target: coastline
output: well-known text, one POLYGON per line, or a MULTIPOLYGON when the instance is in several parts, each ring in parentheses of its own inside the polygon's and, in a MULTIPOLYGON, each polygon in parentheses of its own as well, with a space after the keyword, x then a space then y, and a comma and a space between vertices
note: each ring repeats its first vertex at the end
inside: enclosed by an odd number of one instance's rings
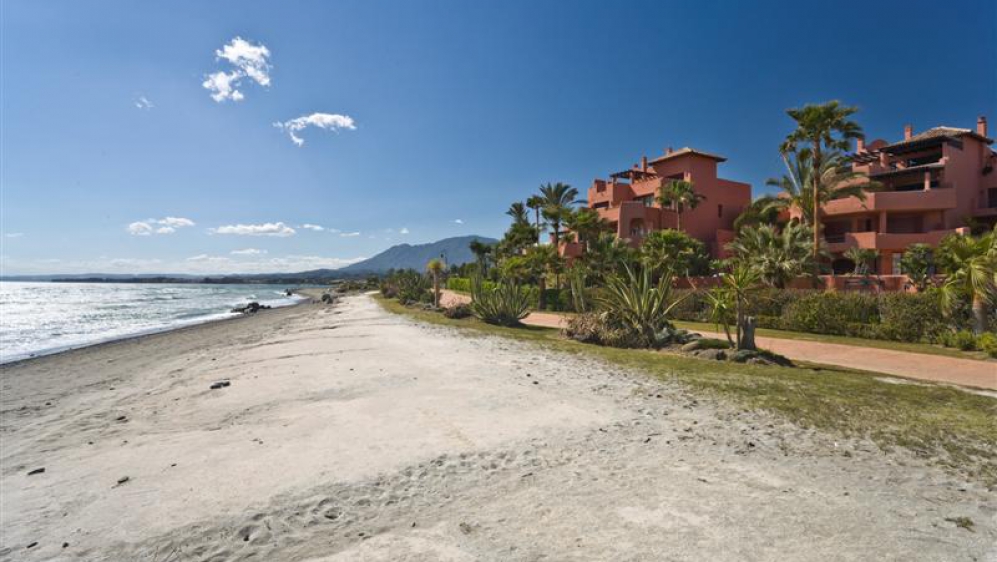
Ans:
POLYGON ((187 322, 143 330, 118 336, 113 336, 78 345, 60 346, 41 350, 25 356, 20 356, 7 360, 0 360, 0 369, 7 367, 58 355, 91 349, 139 339, 181 331, 224 322, 229 322, 262 314, 268 314, 274 311, 298 306, 312 302, 315 297, 308 292, 323 291, 320 289, 296 289, 291 292, 301 297, 299 301, 287 304, 275 305, 268 309, 264 309, 252 314, 248 314, 229 312, 219 312, 192 319, 187 322))
POLYGON ((699 553, 701 557, 816 560, 842 557, 840 535, 852 536, 852 553, 868 558, 951 559, 983 554, 997 533, 989 518, 992 494, 903 452, 883 452, 864 441, 843 440, 794 426, 776 417, 694 397, 681 388, 593 360, 496 337, 475 338, 389 314, 368 296, 354 295, 326 304, 290 306, 250 317, 210 323, 42 357, 0 368, 2 388, 0 518, 4 523, 0 560, 285 560, 494 559, 485 553, 512 553, 511 560, 568 559, 578 553, 578 528, 597 529, 583 536, 588 559, 659 559, 662 552, 699 553), (954 515, 970 517, 977 526, 972 535, 941 518, 954 515), (663 526, 676 532, 647 532, 663 526), (729 539, 739 537, 734 555, 729 539))

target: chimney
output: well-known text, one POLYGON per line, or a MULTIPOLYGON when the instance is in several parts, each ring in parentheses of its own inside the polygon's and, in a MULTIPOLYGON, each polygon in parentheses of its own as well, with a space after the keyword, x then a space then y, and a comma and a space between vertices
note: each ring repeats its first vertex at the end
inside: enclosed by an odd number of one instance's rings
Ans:
POLYGON ((856 153, 860 153, 865 152, 865 143, 864 138, 860 137, 859 136, 856 140, 856 153))
POLYGON ((987 122, 986 117, 982 115, 978 117, 976 131, 980 136, 987 137, 987 122))
POLYGON ((648 156, 644 155, 641 160, 641 170, 642 172, 646 172, 648 163, 647 157, 648 156))
POLYGON ((670 146, 666 148, 666 155, 669 155, 673 153, 673 148, 670 146))
POLYGON ((904 140, 908 140, 911 138, 912 134, 912 125, 910 124, 906 124, 904 128, 904 140))

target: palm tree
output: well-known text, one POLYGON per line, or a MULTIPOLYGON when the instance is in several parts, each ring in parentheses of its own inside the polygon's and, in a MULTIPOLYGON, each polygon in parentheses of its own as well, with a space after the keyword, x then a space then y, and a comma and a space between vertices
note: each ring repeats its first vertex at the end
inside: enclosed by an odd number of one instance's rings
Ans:
POLYGON ((596 210, 585 207, 568 213, 564 220, 565 226, 576 234, 579 242, 585 245, 586 249, 594 239, 598 238, 600 234, 609 230, 609 221, 605 220, 596 210))
POLYGON ((521 202, 513 202, 505 213, 514 219, 514 224, 529 224, 528 214, 525 205, 521 202))
POLYGON ((534 211, 535 215, 535 226, 537 233, 536 241, 538 245, 540 242, 540 237, 542 233, 540 214, 542 209, 545 205, 544 198, 538 195, 532 195, 526 201, 526 206, 534 211))
POLYGON ((426 267, 432 278, 433 283, 434 305, 435 309, 439 307, 440 299, 440 278, 445 268, 445 266, 442 260, 438 258, 434 258, 428 262, 426 267))
POLYGON ((736 346, 738 350, 744 349, 755 350, 756 346, 754 338, 754 319, 745 315, 752 294, 758 287, 761 276, 759 271, 742 263, 738 263, 729 271, 721 274, 722 290, 730 297, 726 299, 721 297, 719 301, 728 303, 732 301, 735 312, 736 334, 736 346))
POLYGON ((633 263, 637 258, 637 250, 633 248, 625 241, 619 238, 614 233, 604 232, 590 242, 588 249, 580 259, 585 262, 588 266, 595 280, 603 280, 609 276, 615 274, 622 273, 624 266, 633 263))
POLYGON ((694 184, 692 182, 683 180, 675 180, 662 185, 656 197, 657 202, 663 207, 669 207, 674 204, 677 220, 676 229, 681 231, 681 215, 687 209, 691 210, 696 208, 705 197, 695 192, 694 184))
POLYGON ((960 298, 968 298, 971 302, 974 333, 981 334, 987 327, 987 306, 997 298, 997 226, 993 232, 976 237, 954 234, 945 238, 940 245, 939 263, 947 276, 941 288, 942 303, 950 313, 960 298))
POLYGON ((563 221, 569 212, 578 194, 577 190, 569 185, 559 182, 553 184, 549 183, 540 187, 540 195, 543 201, 542 216, 551 224, 553 231, 553 242, 555 247, 559 247, 560 239, 560 228, 563 221))
POLYGON ((762 281, 767 285, 778 288, 784 288, 788 282, 813 267, 809 235, 811 230, 808 226, 795 222, 790 222, 781 231, 769 225, 763 225, 742 229, 738 236, 727 247, 737 261, 757 271, 762 281))
POLYGON ((488 257, 493 253, 494 245, 485 243, 476 239, 469 242, 469 248, 476 257, 480 272, 484 276, 487 272, 487 265, 488 257))
POLYGON ((556 268, 560 258, 555 247, 550 245, 539 245, 529 248, 526 252, 524 256, 527 268, 536 279, 538 288, 538 309, 543 311, 546 307, 546 277, 551 268, 556 268))
MULTIPOLYGON (((811 150, 807 147, 784 155, 789 174, 767 180, 766 184, 782 191, 778 196, 769 199, 769 209, 778 212, 792 208, 799 209, 804 223, 811 225, 815 224, 813 190, 815 169, 811 150)), ((826 154, 817 171, 818 199, 820 203, 853 197, 865 202, 867 192, 878 190, 882 186, 877 182, 871 181, 863 174, 852 171, 847 158, 839 151, 832 151, 826 154)))
POLYGON ((844 253, 844 257, 853 262, 854 266, 853 274, 857 275, 867 275, 870 271, 870 264, 879 257, 879 253, 874 249, 860 248, 856 246, 850 248, 844 253))
POLYGON ((771 195, 763 195, 756 199, 738 215, 733 224, 735 231, 740 231, 743 227, 756 226, 763 224, 775 225, 778 221, 780 210, 777 206, 779 197, 771 195))
MULTIPOLYGON (((796 129, 787 136, 779 149, 791 174, 788 155, 797 151, 798 146, 803 145, 810 148, 810 163, 812 170, 822 170, 826 151, 846 151, 849 147, 849 141, 863 136, 861 126, 848 118, 859 110, 855 107, 845 106, 836 100, 820 104, 808 104, 801 108, 787 109, 787 113, 796 123, 796 129)), ((821 184, 822 174, 818 172, 810 173, 810 186, 800 185, 801 190, 808 187, 812 190, 813 227, 813 245, 812 249, 815 268, 819 266, 820 238, 820 224, 819 219, 822 189, 821 184)))

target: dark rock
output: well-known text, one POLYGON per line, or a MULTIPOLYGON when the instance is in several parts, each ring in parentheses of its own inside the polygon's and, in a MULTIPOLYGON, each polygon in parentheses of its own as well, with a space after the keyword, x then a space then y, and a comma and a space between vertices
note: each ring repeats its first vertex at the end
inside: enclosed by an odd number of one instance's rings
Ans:
POLYGON ((219 389, 230 386, 231 385, 230 381, 226 380, 222 380, 224 381, 219 381, 215 382, 210 385, 210 389, 214 390, 215 389, 219 389))
POLYGON ((28 476, 44 473, 47 470, 43 467, 39 468, 37 468, 32 470, 27 473, 28 476))
POLYGON ((69 543, 68 542, 64 542, 63 544, 62 542, 62 548, 64 549, 69 547, 69 543))
POLYGON ((26 548, 29 549, 33 548, 38 545, 38 542, 36 541, 29 544, 28 544, 26 548))
POLYGON ((125 415, 120 415, 122 416, 118 416, 115 421, 122 422, 128 421, 127 420, 127 416, 125 415))
POLYGON ((117 485, 122 485, 130 481, 130 477, 128 476, 123 476, 117 480, 117 485))

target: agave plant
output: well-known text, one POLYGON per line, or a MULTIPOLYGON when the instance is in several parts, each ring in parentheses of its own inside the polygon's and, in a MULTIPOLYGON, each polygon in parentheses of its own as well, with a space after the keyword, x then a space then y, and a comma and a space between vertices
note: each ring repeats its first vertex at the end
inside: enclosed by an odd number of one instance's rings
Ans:
POLYGON ((620 323, 626 329, 632 332, 643 345, 649 347, 653 346, 658 333, 671 327, 669 316, 674 307, 685 298, 676 299, 672 288, 673 274, 668 270, 654 283, 650 268, 645 267, 637 274, 627 265, 623 275, 615 275, 608 278, 605 295, 599 299, 604 306, 620 323))
POLYGON ((484 289, 481 276, 474 276, 472 280, 472 298, 471 309, 472 313, 484 322, 504 326, 517 326, 528 313, 530 302, 528 293, 524 291, 514 282, 503 281, 499 283, 492 289, 484 289))

